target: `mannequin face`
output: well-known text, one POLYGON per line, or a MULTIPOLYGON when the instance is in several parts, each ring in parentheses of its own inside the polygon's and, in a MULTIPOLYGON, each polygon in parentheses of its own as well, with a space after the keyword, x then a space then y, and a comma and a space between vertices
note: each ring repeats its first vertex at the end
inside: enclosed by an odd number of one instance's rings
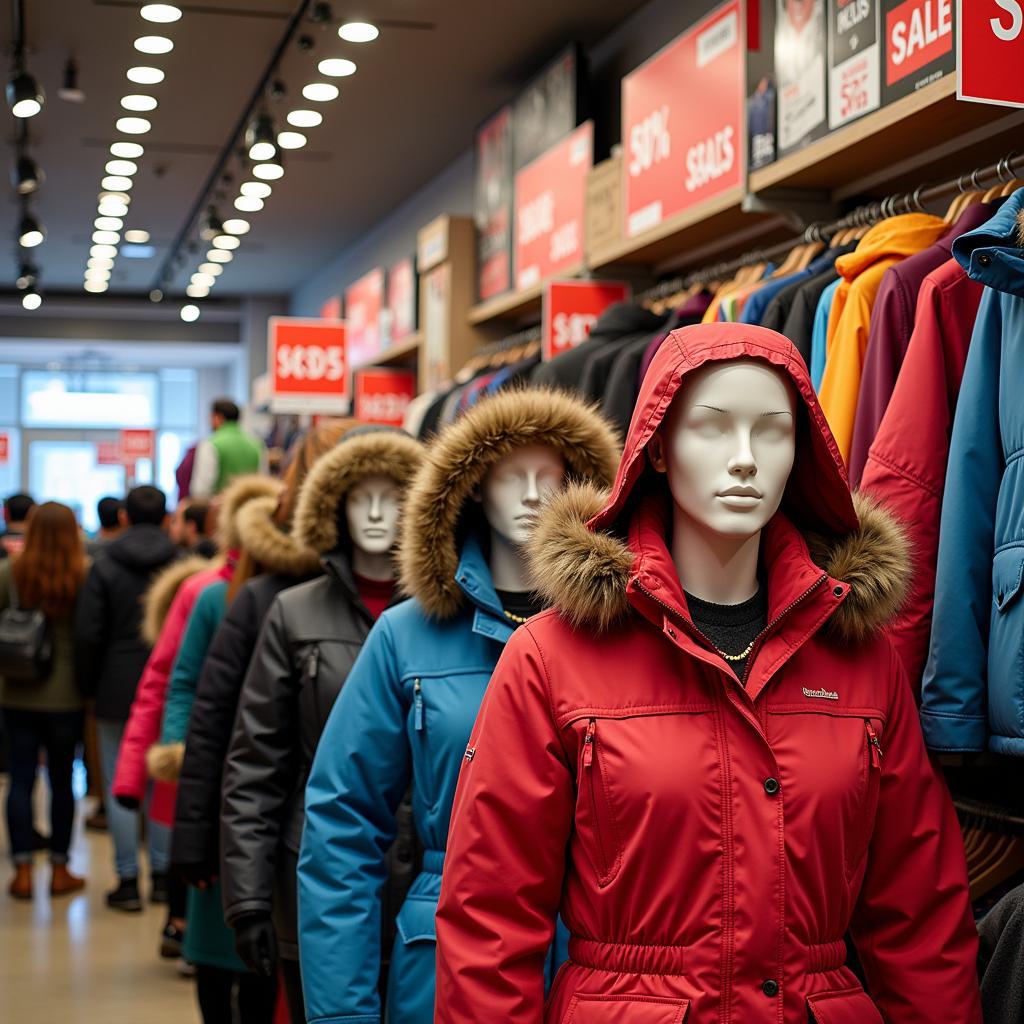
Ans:
POLYGON ((650 457, 655 469, 665 473, 677 512, 696 527, 722 538, 740 540, 756 536, 777 511, 794 462, 796 437, 795 399, 781 376, 767 366, 749 359, 709 365, 690 377, 675 399, 663 427, 651 442, 650 457))
POLYGON ((379 475, 363 479, 347 493, 345 507, 348 530, 354 547, 368 554, 378 555, 389 552, 396 541, 401 491, 399 485, 389 477, 379 475))
POLYGON ((531 522, 547 496, 562 487, 565 476, 565 461, 558 452, 546 445, 529 445, 511 452, 491 468, 480 486, 479 495, 485 517, 494 535, 514 547, 522 546, 529 537, 531 522))

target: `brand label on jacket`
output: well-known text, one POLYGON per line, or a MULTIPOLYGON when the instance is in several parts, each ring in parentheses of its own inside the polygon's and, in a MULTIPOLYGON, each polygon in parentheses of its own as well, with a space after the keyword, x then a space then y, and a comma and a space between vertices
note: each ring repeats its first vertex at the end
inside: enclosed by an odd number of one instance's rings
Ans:
POLYGON ((802 686, 802 692, 805 697, 809 698, 830 700, 835 701, 839 701, 839 696, 838 692, 821 689, 812 690, 802 686))

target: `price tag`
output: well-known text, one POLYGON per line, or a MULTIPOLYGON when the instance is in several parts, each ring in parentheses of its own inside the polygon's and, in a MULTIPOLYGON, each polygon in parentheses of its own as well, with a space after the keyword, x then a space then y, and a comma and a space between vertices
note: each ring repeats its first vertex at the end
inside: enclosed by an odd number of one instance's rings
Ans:
POLYGON ((271 317, 268 323, 268 363, 270 378, 270 404, 274 412, 347 412, 349 405, 347 335, 345 323, 338 321, 282 317, 271 317))
POLYGON ((958 0, 959 37, 958 58, 959 76, 958 95, 959 99, 1015 107, 1024 107, 1024 0, 958 0))
POLYGON ((632 291, 627 283, 608 281, 552 281, 546 286, 542 308, 542 357, 547 360, 584 342, 599 317, 611 304, 628 300, 632 291))

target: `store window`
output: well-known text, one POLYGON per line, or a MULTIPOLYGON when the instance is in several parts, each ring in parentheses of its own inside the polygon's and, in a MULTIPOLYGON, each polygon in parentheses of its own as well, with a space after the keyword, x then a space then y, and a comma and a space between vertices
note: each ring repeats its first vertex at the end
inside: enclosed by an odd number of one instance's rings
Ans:
POLYGON ((22 374, 22 426, 29 427, 127 428, 148 428, 157 426, 158 414, 157 382, 154 375, 144 374, 52 371, 29 370, 22 374))

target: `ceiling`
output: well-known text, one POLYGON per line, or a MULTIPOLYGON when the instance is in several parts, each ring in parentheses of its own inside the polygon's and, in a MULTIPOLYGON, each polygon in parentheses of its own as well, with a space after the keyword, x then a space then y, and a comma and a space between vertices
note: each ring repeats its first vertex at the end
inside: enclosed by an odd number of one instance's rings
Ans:
MULTIPOLYGON (((306 148, 286 154, 286 172, 261 212, 244 215, 253 226, 213 291, 215 295, 285 294, 335 257, 471 145, 475 126, 509 97, 557 49, 572 39, 591 45, 641 5, 640 0, 518 0, 514 3, 456 0, 334 0, 333 19, 407 22, 409 27, 383 27, 377 41, 363 45, 344 43, 332 28, 306 24, 302 31, 316 40, 311 53, 289 45, 279 70, 289 95, 269 107, 279 123, 294 106, 318 106, 325 122, 309 131, 306 148), (316 63, 327 56, 348 56, 358 64, 356 75, 340 80, 341 98, 320 106, 301 99, 301 86, 318 78, 316 63)), ((115 140, 120 97, 129 92, 150 93, 160 101, 146 135, 125 227, 149 230, 156 253, 149 259, 116 258, 110 293, 145 293, 153 286, 168 248, 180 231, 285 30, 297 0, 207 0, 179 3, 185 14, 175 25, 159 26, 141 20, 134 0, 26 0, 28 66, 48 94, 44 111, 29 121, 31 152, 47 175, 32 208, 47 230, 46 242, 32 251, 44 291, 81 291, 108 145, 115 140), (75 58, 85 102, 72 104, 58 97, 65 60, 75 58), (166 33, 176 44, 171 54, 155 57, 137 53, 131 44, 138 35, 166 33), (167 72, 163 83, 149 87, 129 84, 124 71, 134 64, 154 65, 167 72)), ((0 204, 0 238, 13 239, 20 210, 12 186, 5 184, 8 202, 0 204)), ((18 273, 15 242, 0 265, 0 284, 11 287, 18 273)), ((0 117, 7 117, 8 163, 12 162, 15 120, 4 105, 0 117)), ((237 191, 238 167, 220 213, 236 215, 230 204, 237 191)), ((200 257, 192 256, 177 283, 182 289, 200 257)), ((6 25, 0 44, 10 49, 10 29, 6 25)))

